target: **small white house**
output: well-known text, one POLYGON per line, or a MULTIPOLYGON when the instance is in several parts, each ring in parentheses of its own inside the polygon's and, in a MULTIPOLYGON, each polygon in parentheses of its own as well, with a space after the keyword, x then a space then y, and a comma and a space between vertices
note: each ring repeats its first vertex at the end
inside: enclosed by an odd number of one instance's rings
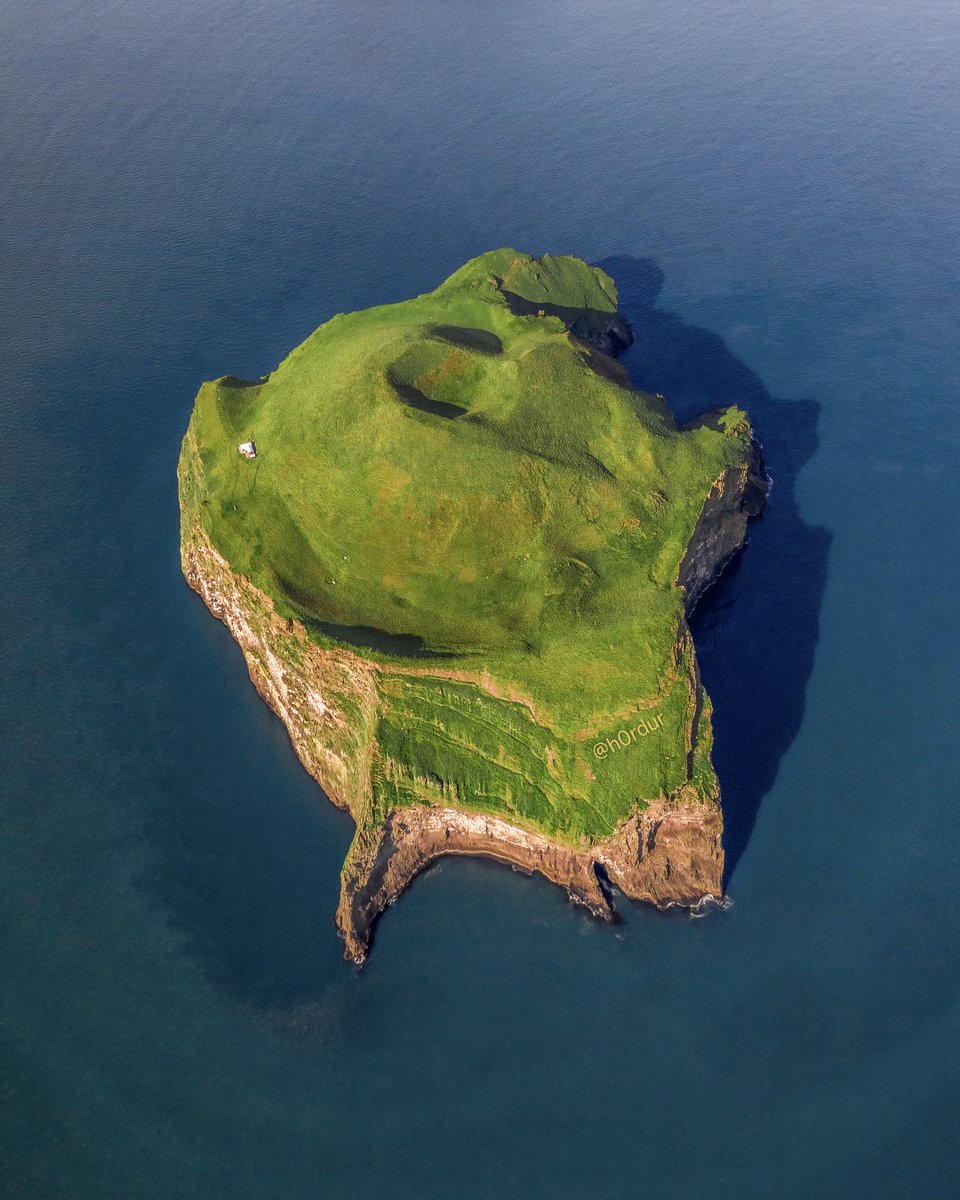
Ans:
POLYGON ((256 458, 257 454, 255 443, 252 441, 239 444, 238 451, 246 458, 251 460, 256 458))

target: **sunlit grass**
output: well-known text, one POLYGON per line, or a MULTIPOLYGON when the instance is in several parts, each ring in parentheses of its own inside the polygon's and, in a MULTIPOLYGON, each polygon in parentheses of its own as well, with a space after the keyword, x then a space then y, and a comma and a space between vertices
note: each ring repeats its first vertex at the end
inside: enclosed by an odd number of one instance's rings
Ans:
POLYGON ((618 368, 569 334, 568 325, 586 334, 616 310, 616 288, 604 273, 573 258, 532 258, 506 249, 474 259, 433 292, 403 303, 336 317, 319 328, 259 385, 226 378, 201 387, 190 426, 200 454, 184 497, 225 559, 273 598, 280 613, 302 619, 320 643, 350 639, 349 629, 378 631, 379 648, 357 650, 391 668, 384 676, 375 773, 375 811, 402 803, 445 802, 505 815, 568 839, 608 834, 637 802, 677 789, 688 777, 686 738, 692 718, 690 662, 674 648, 683 615, 676 574, 710 487, 728 465, 744 461, 750 434, 746 417, 732 408, 718 426, 679 431, 663 402, 630 389, 618 368), (594 741, 646 706, 667 715, 662 732, 600 762, 590 753, 594 741), (255 440, 257 459, 243 460, 236 446, 255 440), (412 638, 423 650, 409 658, 412 638))

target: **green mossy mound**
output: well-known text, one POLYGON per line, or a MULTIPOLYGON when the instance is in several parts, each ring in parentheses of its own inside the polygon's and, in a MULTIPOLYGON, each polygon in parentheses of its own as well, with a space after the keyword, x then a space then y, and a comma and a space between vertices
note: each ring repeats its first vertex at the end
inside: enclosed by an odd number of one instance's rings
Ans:
POLYGON ((705 798, 717 795, 709 754, 709 708, 697 681, 677 575, 704 503, 723 473, 748 461, 751 433, 745 414, 731 407, 708 425, 680 431, 662 400, 632 390, 622 369, 581 340, 602 329, 617 310, 616 288, 607 274, 569 256, 532 258, 506 248, 474 258, 434 291, 406 302, 333 317, 296 348, 267 379, 253 385, 228 377, 201 386, 180 463, 184 530, 197 523, 227 562, 271 598, 279 614, 300 621, 319 646, 345 646, 382 667, 370 807, 358 820, 377 821, 398 804, 437 803, 497 814, 565 841, 602 838, 645 801, 693 787, 705 798), (594 745, 636 725, 647 712, 664 717, 657 731, 599 757, 594 745), (258 456, 247 462, 237 449, 255 440, 258 456))

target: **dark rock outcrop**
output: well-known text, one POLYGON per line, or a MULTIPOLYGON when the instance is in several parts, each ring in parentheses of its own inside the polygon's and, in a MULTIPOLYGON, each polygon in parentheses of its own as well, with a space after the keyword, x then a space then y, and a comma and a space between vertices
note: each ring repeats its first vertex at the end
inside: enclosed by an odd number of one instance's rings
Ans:
POLYGON ((581 333, 575 325, 571 330, 577 338, 591 347, 611 357, 617 357, 632 345, 634 338, 632 330, 626 318, 619 312, 613 314, 601 329, 581 333))
POLYGON ((688 548, 679 570, 678 582, 683 591, 686 611, 690 613, 706 589, 718 578, 726 564, 745 543, 747 522, 762 511, 771 484, 766 472, 759 443, 753 439, 747 461, 741 465, 728 468, 715 484, 703 507, 688 548))

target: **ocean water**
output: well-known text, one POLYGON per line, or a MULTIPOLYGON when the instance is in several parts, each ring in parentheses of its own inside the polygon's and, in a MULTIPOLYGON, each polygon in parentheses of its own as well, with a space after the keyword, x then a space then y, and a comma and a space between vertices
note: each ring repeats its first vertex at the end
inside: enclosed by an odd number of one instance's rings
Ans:
POLYGON ((937 0, 706 0, 368 3, 8 0, 0 6, 0 481, 2 493, 2 1176, 4 1195, 40 1200, 370 1197, 935 1198, 960 1195, 960 885, 956 748, 960 197, 960 7, 937 0), (704 674, 718 708, 716 757, 727 809, 730 908, 697 920, 626 905, 615 929, 592 922, 551 886, 485 863, 448 860, 422 877, 384 918, 363 972, 343 964, 332 921, 350 826, 298 766, 281 727, 249 686, 239 651, 180 578, 174 470, 198 382, 223 373, 259 376, 330 314, 426 291, 470 255, 499 245, 579 254, 613 269, 638 338, 626 360, 638 384, 666 394, 682 415, 736 400, 752 413, 776 484, 744 556, 704 601, 695 623, 704 674))

